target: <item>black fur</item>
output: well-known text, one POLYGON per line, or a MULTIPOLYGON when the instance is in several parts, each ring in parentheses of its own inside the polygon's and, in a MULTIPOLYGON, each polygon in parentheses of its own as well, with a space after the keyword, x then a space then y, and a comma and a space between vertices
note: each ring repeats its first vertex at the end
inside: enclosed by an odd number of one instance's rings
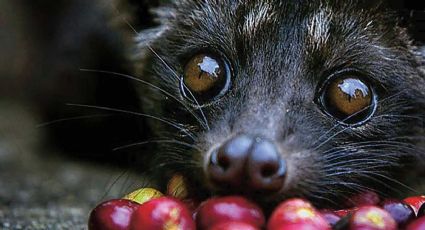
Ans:
POLYGON ((170 175, 182 172, 189 180, 195 196, 204 197, 221 192, 211 185, 204 173, 204 158, 211 149, 237 133, 260 134, 277 143, 289 167, 288 177, 283 190, 278 194, 268 197, 249 194, 262 203, 273 203, 290 196, 305 197, 322 206, 339 204, 338 200, 365 189, 373 189, 384 195, 406 195, 418 174, 425 175, 424 169, 425 60, 417 46, 423 43, 423 27, 417 27, 410 11, 423 13, 421 8, 406 1, 391 1, 259 0, 184 0, 167 3, 163 1, 122 1, 114 7, 99 8, 98 1, 58 1, 58 7, 46 8, 42 3, 34 12, 31 28, 39 28, 48 23, 33 49, 37 67, 26 83, 32 103, 41 110, 47 122, 57 119, 99 114, 108 116, 62 121, 47 126, 54 140, 76 152, 101 161, 123 161, 144 170, 150 165, 149 174, 164 188, 170 175), (366 79, 373 84, 379 99, 376 113, 364 124, 353 126, 344 125, 324 113, 317 100, 319 89, 328 78, 344 71, 366 79), (180 82, 185 62, 199 52, 211 52, 227 60, 230 64, 232 76, 230 91, 222 97, 200 108, 184 98, 180 90, 180 82), (314 36, 310 32, 321 28, 312 26, 312 19, 317 15, 328 20, 328 37, 314 36), (246 26, 247 17, 261 15, 258 7, 260 3, 270 11, 263 17, 271 17, 266 22, 256 25, 262 18, 246 26), (115 22, 121 22, 120 29, 113 28, 107 20, 113 13, 115 22), (116 152, 111 149, 134 142, 141 142, 116 152), (143 162, 133 160, 133 156, 141 156, 143 162), (130 58, 126 59, 127 47, 131 49, 130 58), (131 155, 124 155, 123 150, 130 150, 131 155), (131 40, 124 38, 125 33, 131 40))
POLYGON ((304 196, 319 204, 336 204, 337 200, 364 189, 374 189, 385 195, 406 190, 403 169, 409 169, 416 160, 424 156, 423 137, 425 104, 423 62, 404 29, 400 27, 395 13, 379 2, 361 1, 289 1, 183 0, 164 8, 157 9, 159 26, 139 33, 135 54, 143 60, 135 61, 139 68, 137 73, 145 83, 140 83, 139 89, 144 113, 165 119, 167 123, 152 119, 147 120, 156 137, 170 139, 176 141, 168 144, 159 144, 152 165, 157 178, 166 178, 176 172, 184 173, 198 193, 202 195, 218 192, 209 183, 204 173, 204 158, 209 150, 237 133, 259 134, 278 143, 288 164, 289 173, 283 190, 277 195, 260 199, 264 202, 275 202, 290 196, 304 196), (343 125, 321 111, 320 106, 316 103, 318 90, 326 79, 341 71, 363 77, 373 83, 379 98, 378 110, 368 122, 355 126, 343 125), (201 108, 194 106, 181 95, 179 84, 185 62, 198 52, 208 52, 216 54, 230 62, 232 75, 231 90, 221 98, 201 108), (324 11, 329 21, 329 37, 323 42, 314 41, 308 33, 312 17, 324 11), (273 17, 257 27, 251 26, 247 32, 244 28, 249 13, 260 14, 256 9, 259 4, 267 7, 273 17))

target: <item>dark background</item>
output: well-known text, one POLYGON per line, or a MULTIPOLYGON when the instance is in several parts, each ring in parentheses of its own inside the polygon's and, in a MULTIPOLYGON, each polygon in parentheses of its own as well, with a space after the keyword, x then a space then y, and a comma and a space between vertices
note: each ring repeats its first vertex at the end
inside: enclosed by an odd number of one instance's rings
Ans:
MULTIPOLYGON (((0 2, 0 229, 85 229, 89 211, 102 200, 121 197, 128 192, 147 184, 140 172, 144 170, 142 164, 136 164, 134 158, 140 152, 111 151, 114 147, 142 140, 145 130, 139 130, 139 120, 134 117, 69 106, 69 103, 97 105, 138 111, 138 100, 131 82, 122 79, 80 71, 81 68, 96 69, 127 73, 131 73, 131 68, 124 56, 126 52, 126 31, 118 34, 113 18, 120 10, 107 0, 97 1, 76 0, 36 1, 7 0, 0 2)), ((144 15, 139 25, 151 25, 151 21, 146 7, 130 8, 144 15)), ((120 5, 124 12, 128 9, 120 5)))
MULTIPOLYGON (((148 183, 141 174, 146 164, 145 153, 150 148, 121 151, 111 151, 116 147, 148 139, 149 130, 145 128, 143 120, 133 116, 70 105, 77 104, 102 106, 137 112, 141 109, 133 82, 106 74, 81 71, 81 69, 96 69, 131 74, 132 68, 125 56, 131 43, 130 38, 134 33, 124 21, 128 21, 137 30, 156 25, 148 9, 159 5, 157 0, 129 0, 130 5, 116 4, 111 0, 58 0, 52 1, 0 0, 0 229, 84 229, 90 209, 103 200, 119 197, 135 188, 144 186, 148 183)), ((403 26, 407 27, 416 44, 421 46, 425 41, 425 10, 419 1, 388 0, 388 4, 398 11, 403 26)))

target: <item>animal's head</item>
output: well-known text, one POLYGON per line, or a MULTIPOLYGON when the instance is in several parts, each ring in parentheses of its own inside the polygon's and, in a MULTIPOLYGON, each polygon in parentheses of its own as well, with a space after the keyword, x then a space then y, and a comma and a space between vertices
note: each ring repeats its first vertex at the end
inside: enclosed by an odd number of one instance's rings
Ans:
POLYGON ((424 98, 425 80, 420 71, 419 61, 404 30, 397 25, 397 17, 378 4, 355 1, 193 0, 184 0, 156 10, 159 26, 137 34, 138 46, 134 53, 144 57, 141 88, 145 112, 156 117, 150 121, 159 138, 173 138, 168 141, 159 141, 160 151, 155 154, 158 164, 152 165, 159 171, 169 173, 181 172, 196 186, 195 190, 222 193, 244 193, 268 201, 277 201, 289 196, 304 196, 318 202, 331 203, 344 196, 369 188, 373 189, 384 188, 389 191, 398 183, 395 175, 406 163, 425 152, 418 144, 423 138, 424 98))

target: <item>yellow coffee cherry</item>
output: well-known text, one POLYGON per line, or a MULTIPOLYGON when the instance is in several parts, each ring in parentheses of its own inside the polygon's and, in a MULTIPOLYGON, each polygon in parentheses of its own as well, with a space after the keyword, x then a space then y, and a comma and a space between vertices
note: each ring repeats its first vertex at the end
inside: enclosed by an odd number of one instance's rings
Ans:
POLYGON ((161 192, 155 189, 151 188, 141 188, 143 189, 139 189, 123 197, 125 199, 131 200, 140 204, 142 204, 150 200, 164 196, 161 192))
POLYGON ((184 199, 188 197, 188 191, 187 184, 183 176, 179 174, 177 174, 173 176, 168 183, 167 190, 167 194, 171 196, 175 197, 179 199, 184 199))

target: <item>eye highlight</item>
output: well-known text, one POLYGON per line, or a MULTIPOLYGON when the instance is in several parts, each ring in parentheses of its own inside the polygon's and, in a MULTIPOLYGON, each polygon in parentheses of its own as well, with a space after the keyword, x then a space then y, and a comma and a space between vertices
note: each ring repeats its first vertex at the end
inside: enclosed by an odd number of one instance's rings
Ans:
POLYGON ((368 83, 361 79, 356 77, 345 77, 341 78, 335 78, 329 83, 327 85, 322 94, 322 99, 321 99, 323 106, 327 113, 347 124, 353 124, 360 123, 368 119, 376 108, 376 98, 374 94, 374 91, 368 83))
POLYGON ((227 92, 230 80, 229 73, 229 69, 227 63, 220 58, 209 54, 199 54, 192 57, 187 63, 184 69, 184 72, 181 84, 181 90, 183 94, 188 100, 193 101, 193 96, 200 103, 205 103, 227 92))

